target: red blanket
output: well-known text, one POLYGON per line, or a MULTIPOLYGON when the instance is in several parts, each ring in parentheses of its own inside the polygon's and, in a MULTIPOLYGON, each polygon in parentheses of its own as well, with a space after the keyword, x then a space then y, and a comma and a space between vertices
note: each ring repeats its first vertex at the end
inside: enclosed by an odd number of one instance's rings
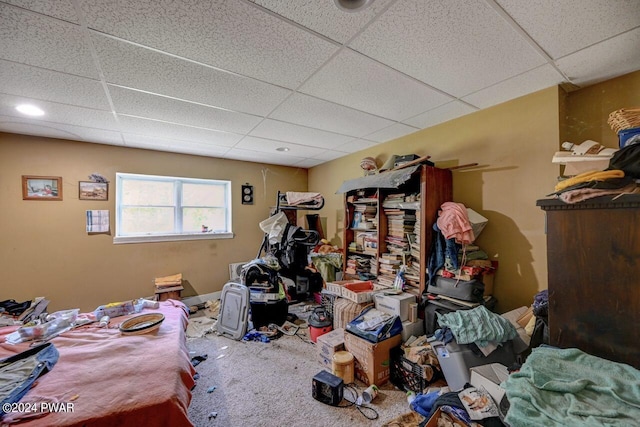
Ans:
MULTIPOLYGON (((160 308, 156 310, 145 309, 142 313, 159 312, 164 313, 165 319, 157 331, 139 335, 121 335, 118 324, 133 316, 118 317, 111 320, 109 329, 100 328, 95 324, 86 325, 62 334, 52 340, 61 357, 51 371, 40 378, 20 402, 58 402, 63 405, 50 405, 47 410, 68 411, 43 414, 8 414, 0 423, 12 421, 12 415, 24 418, 19 421, 20 426, 170 426, 192 426, 187 414, 195 370, 191 364, 186 346, 185 331, 188 321, 185 305, 171 300, 160 303, 160 308)), ((5 336, 18 327, 0 327, 0 360, 27 349, 30 343, 11 345, 5 343, 5 336)))

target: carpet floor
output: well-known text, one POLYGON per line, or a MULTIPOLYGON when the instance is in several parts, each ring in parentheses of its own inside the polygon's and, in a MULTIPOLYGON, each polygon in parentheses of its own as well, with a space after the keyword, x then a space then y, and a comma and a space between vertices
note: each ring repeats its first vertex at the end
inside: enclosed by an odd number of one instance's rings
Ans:
MULTIPOLYGON (((196 427, 215 426, 235 427, 254 426, 274 427, 289 426, 385 426, 391 421, 411 411, 406 399, 406 393, 389 383, 380 387, 379 395, 368 405, 363 405, 360 410, 345 399, 341 403, 347 407, 335 407, 324 404, 312 398, 312 378, 324 368, 318 357, 316 347, 308 338, 307 330, 302 328, 293 336, 283 335, 267 343, 255 341, 236 341, 212 332, 212 327, 204 322, 199 325, 198 338, 188 338, 187 345, 193 357, 203 359, 195 368, 199 375, 189 410, 189 417, 196 427)), ((359 397, 366 386, 357 380, 353 388, 359 397)), ((345 387, 345 397, 353 401, 356 397, 345 387)))

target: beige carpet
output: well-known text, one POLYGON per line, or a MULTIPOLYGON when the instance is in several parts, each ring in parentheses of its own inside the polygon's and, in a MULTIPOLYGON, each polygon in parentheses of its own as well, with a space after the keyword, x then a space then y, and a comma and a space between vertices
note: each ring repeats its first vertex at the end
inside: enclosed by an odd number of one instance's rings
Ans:
MULTIPOLYGON (((284 426, 383 426, 390 421, 410 411, 404 391, 399 390, 389 383, 381 387, 379 395, 369 406, 377 412, 378 418, 370 421, 353 406, 343 408, 333 407, 319 402, 312 397, 312 378, 324 368, 317 359, 316 346, 307 339, 306 330, 301 329, 298 336, 283 336, 268 343, 236 341, 209 332, 201 338, 188 338, 187 347, 197 355, 207 354, 208 358, 195 367, 199 375, 189 410, 189 416, 196 427, 213 426, 238 427, 251 426, 279 427, 284 426), (217 414, 215 418, 210 416, 213 411, 217 414)), ((366 388, 362 383, 356 383, 359 395, 366 388)), ((368 416, 373 417, 376 413, 365 410, 368 416)))

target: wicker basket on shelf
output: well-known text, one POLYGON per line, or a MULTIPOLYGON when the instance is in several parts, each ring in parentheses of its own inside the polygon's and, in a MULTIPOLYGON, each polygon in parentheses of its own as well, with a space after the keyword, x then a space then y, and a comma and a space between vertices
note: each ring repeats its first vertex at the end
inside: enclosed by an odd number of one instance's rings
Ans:
POLYGON ((367 308, 373 306, 372 302, 359 303, 343 298, 337 298, 334 303, 333 310, 334 315, 333 320, 333 329, 341 328, 346 329, 347 324, 358 316, 367 308))
POLYGON ((629 109, 622 109, 614 111, 609 115, 608 119, 608 123, 617 135, 622 130, 638 127, 640 127, 640 108, 631 108, 629 109))

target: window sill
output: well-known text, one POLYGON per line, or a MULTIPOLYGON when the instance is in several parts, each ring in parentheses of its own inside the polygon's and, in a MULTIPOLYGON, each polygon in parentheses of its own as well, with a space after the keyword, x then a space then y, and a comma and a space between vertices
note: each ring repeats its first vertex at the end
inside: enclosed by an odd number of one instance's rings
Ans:
POLYGON ((197 233, 192 234, 161 235, 137 236, 126 236, 114 237, 113 242, 115 244, 146 243, 180 241, 201 240, 230 239, 234 237, 233 233, 197 233))

